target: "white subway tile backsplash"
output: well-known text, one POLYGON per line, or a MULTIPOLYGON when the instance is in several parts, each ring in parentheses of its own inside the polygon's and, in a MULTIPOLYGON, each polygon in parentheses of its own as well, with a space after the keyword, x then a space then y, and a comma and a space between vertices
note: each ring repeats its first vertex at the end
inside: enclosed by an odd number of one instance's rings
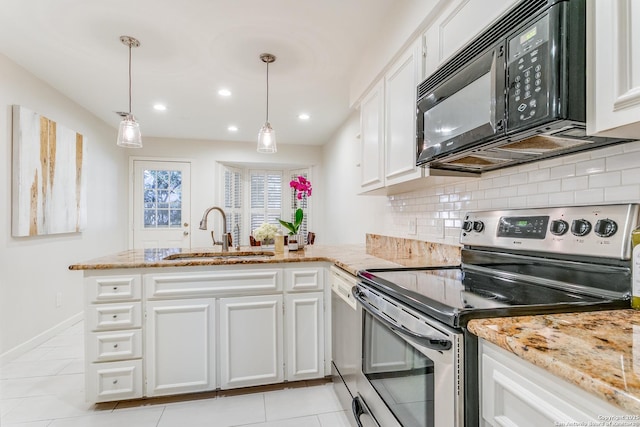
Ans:
POLYGON ((511 186, 515 186, 529 182, 528 181, 528 175, 526 172, 522 172, 514 175, 509 176, 509 185, 511 186))
POLYGON ((614 145, 600 149, 591 151, 589 152, 592 159, 599 158, 606 158, 620 154, 624 153, 623 147, 622 149, 623 144, 617 144, 619 145, 614 145))
POLYGON ((489 199, 483 199, 478 201, 477 208, 479 210, 484 210, 491 209, 492 203, 493 202, 489 199))
POLYGON ((591 155, 588 151, 586 152, 577 153, 575 154, 561 157, 563 164, 573 164, 591 159, 591 155))
POLYGON ((600 204, 604 202, 604 188, 593 188, 595 189, 581 190, 575 192, 575 203, 580 205, 591 204, 600 204))
POLYGON ((640 167, 636 168, 622 171, 621 176, 621 184, 624 185, 632 184, 636 184, 640 183, 640 167))
POLYGON ((544 207, 549 205, 549 195, 547 194, 540 194, 536 195, 528 196, 526 202, 526 206, 529 207, 544 207))
POLYGON ((527 206, 527 197, 525 196, 518 196, 516 197, 510 197, 508 200, 508 207, 511 208, 522 208, 527 206))
POLYGON ((608 172, 610 173, 605 173, 593 175, 589 176, 589 188, 599 188, 617 186, 621 185, 621 172, 608 172))
POLYGON ((554 192, 549 195, 549 205, 554 206, 571 205, 575 203, 575 192, 554 192))
POLYGON ((570 177, 575 176, 575 164, 570 164, 568 165, 564 165, 552 167, 550 169, 550 178, 553 179, 570 177))
POLYGON ((523 196, 536 194, 538 191, 538 184, 534 182, 534 183, 525 184, 523 185, 519 185, 517 188, 517 195, 519 195, 523 196))
POLYGON ((536 182, 548 180, 550 176, 550 170, 549 168, 545 168, 543 169, 539 169, 534 171, 530 171, 529 174, 528 178, 529 182, 536 182))
POLYGON ((640 165, 640 151, 631 151, 633 152, 624 153, 619 155, 611 156, 606 158, 606 170, 609 171, 623 170, 625 169, 638 168, 640 165))
POLYGON ((632 141, 634 142, 626 143, 622 146, 624 152, 627 152, 636 151, 640 150, 640 141, 632 141))
POLYGON ((518 188, 514 186, 509 186, 507 187, 502 187, 498 190, 500 190, 500 197, 504 198, 507 197, 512 197, 518 195, 518 188))
POLYGON ((566 178, 562 179, 561 191, 567 191, 584 190, 589 188, 589 177, 585 176, 580 177, 566 178))
POLYGON ((506 187, 510 185, 509 178, 509 176, 501 176, 503 177, 494 178, 492 184, 493 188, 497 188, 506 187))
POLYGON ((596 159, 580 162, 576 164, 576 176, 591 174, 601 173, 605 171, 605 159, 601 158, 600 159, 596 159))
POLYGON ((529 163, 522 165, 521 165, 515 168, 519 174, 524 172, 524 173, 532 171, 539 169, 539 163, 537 162, 531 162, 533 163, 529 163))
POLYGON ((640 202, 640 185, 628 185, 626 186, 622 186, 609 188, 605 188, 605 202, 640 202))
POLYGON ((485 190, 485 198, 490 199, 495 199, 500 197, 500 188, 493 188, 491 189, 485 190))

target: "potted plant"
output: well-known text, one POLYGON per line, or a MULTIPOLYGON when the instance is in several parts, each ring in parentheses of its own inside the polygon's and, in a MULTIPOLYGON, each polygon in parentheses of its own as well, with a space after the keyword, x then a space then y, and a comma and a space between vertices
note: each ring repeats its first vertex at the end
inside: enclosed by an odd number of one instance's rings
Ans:
MULTIPOLYGON (((283 227, 288 230, 288 246, 290 250, 296 250, 304 247, 304 239, 300 232, 300 227, 304 218, 304 213, 302 208, 298 207, 294 214, 294 221, 290 222, 279 219, 278 220, 283 227)), ((298 177, 290 181, 290 187, 294 189, 295 199, 300 200, 310 197, 312 193, 312 183, 302 176, 298 176, 298 177)))

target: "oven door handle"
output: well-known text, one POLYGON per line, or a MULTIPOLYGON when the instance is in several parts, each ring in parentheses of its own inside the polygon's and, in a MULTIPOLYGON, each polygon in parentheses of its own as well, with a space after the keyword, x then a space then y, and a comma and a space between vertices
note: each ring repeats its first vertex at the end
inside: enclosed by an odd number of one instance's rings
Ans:
POLYGON ((452 345, 451 341, 426 335, 419 334, 409 330, 400 324, 381 315, 377 309, 366 300, 363 293, 356 287, 352 288, 352 292, 357 301, 361 303, 364 309, 379 321, 391 329, 399 333, 414 339, 422 345, 430 349, 440 351, 445 351, 451 349, 452 345))

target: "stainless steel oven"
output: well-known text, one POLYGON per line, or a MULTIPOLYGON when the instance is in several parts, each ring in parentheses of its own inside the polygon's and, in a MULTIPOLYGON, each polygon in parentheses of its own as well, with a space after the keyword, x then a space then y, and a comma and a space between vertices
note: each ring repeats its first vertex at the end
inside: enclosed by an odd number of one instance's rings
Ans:
POLYGON ((392 300, 381 293, 360 283, 354 290, 354 295, 363 308, 362 327, 362 369, 357 383, 358 399, 366 403, 374 418, 384 427, 399 426, 432 427, 439 425, 455 427, 462 425, 463 374, 460 359, 462 348, 462 336, 460 332, 432 320, 409 307, 392 300))
POLYGON ((456 267, 438 267, 374 269, 359 272, 360 280, 353 292, 361 309, 361 370, 356 384, 355 403, 363 405, 382 427, 459 427, 475 427, 479 426, 477 354, 477 339, 465 329, 469 319, 479 318, 629 308, 631 287, 631 232, 639 223, 640 208, 636 204, 623 205, 564 207, 474 212, 466 214, 461 230, 462 264, 456 267))

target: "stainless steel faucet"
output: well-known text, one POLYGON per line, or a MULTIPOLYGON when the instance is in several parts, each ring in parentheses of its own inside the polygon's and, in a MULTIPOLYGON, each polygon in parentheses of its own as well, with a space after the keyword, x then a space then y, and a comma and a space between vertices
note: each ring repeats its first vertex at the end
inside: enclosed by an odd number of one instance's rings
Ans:
POLYGON ((206 209, 200 222, 199 230, 207 230, 207 218, 210 211, 215 210, 219 211, 221 213, 223 222, 223 226, 222 241, 216 243, 213 233, 212 234, 213 245, 222 245, 222 252, 228 252, 229 246, 229 233, 226 232, 227 226, 226 216, 223 210, 218 207, 214 206, 206 209))

